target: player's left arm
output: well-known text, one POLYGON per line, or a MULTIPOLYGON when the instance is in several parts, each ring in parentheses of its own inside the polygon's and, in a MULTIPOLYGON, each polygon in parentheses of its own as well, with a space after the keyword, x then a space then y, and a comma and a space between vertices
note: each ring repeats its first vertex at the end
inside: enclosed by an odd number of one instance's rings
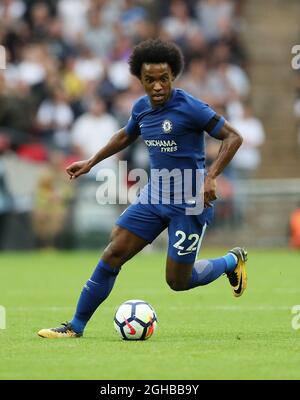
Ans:
POLYGON ((211 207, 211 201, 217 200, 216 191, 216 180, 217 176, 221 173, 230 162, 241 145, 243 141, 242 137, 236 129, 226 121, 219 131, 216 138, 222 141, 218 155, 210 167, 205 178, 204 189, 204 207, 211 207))

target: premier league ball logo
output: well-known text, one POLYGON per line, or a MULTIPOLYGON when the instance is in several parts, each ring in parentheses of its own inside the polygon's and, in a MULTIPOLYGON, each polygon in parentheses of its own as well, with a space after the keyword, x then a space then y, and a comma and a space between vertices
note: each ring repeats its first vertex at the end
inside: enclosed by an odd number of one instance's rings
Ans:
POLYGON ((169 120, 164 120, 162 124, 162 128, 165 134, 166 133, 170 133, 172 130, 172 122, 169 120))

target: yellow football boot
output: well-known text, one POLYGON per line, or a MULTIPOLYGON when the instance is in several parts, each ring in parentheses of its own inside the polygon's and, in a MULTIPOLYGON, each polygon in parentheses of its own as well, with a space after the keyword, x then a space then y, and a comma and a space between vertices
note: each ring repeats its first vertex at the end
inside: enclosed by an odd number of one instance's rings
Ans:
POLYGON ((73 330, 71 324, 68 322, 62 324, 60 327, 54 328, 43 329, 38 332, 38 335, 43 338, 51 338, 49 339, 56 338, 77 338, 82 336, 82 333, 78 333, 73 330))
POLYGON ((238 259, 238 263, 236 267, 233 272, 227 274, 230 284, 232 288, 233 295, 236 297, 240 297, 246 289, 247 285, 246 260, 247 262, 248 255, 246 250, 240 247, 236 247, 228 252, 235 255, 238 259))

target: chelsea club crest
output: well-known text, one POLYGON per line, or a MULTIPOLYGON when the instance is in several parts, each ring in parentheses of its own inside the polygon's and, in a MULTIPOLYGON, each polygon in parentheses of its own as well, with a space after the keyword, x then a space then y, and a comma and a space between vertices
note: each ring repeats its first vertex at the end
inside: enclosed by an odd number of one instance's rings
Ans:
POLYGON ((169 120, 164 120, 162 124, 162 128, 165 134, 166 133, 170 133, 172 130, 172 126, 173 128, 172 122, 169 120))

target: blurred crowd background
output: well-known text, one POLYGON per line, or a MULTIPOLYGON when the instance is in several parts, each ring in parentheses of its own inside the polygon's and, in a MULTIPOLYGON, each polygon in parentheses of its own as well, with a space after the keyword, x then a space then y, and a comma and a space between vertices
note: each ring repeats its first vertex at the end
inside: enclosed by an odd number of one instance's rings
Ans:
MULTIPOLYGON (((247 201, 245 193, 236 193, 236 182, 255 179, 261 163, 261 149, 268 134, 261 119, 255 114, 252 101, 248 51, 242 39, 247 23, 244 17, 245 1, 241 0, 110 0, 2 0, 0 4, 0 44, 6 47, 6 69, 0 72, 0 249, 30 249, 38 247, 52 247, 67 248, 100 246, 123 207, 98 206, 95 193, 99 184, 95 177, 97 169, 75 183, 69 183, 64 168, 73 161, 88 158, 104 145, 115 132, 127 123, 133 102, 144 93, 138 80, 130 76, 127 62, 133 48, 140 41, 154 37, 175 41, 181 48, 185 56, 185 71, 175 84, 207 102, 220 114, 224 115, 243 135, 244 143, 234 160, 219 179, 219 200, 216 209, 216 222, 212 232, 226 224, 226 229, 236 229, 246 221, 245 208, 247 201)), ((116 168, 118 160, 128 160, 128 168, 148 168, 147 150, 141 141, 137 142, 120 155, 106 160, 100 167, 116 168)), ((219 142, 207 137, 207 165, 218 155, 219 142)), ((300 121, 300 98, 295 102, 295 113, 300 121)), ((122 184, 130 185, 125 176, 122 184)), ((299 73, 297 83, 300 91, 299 73)))

